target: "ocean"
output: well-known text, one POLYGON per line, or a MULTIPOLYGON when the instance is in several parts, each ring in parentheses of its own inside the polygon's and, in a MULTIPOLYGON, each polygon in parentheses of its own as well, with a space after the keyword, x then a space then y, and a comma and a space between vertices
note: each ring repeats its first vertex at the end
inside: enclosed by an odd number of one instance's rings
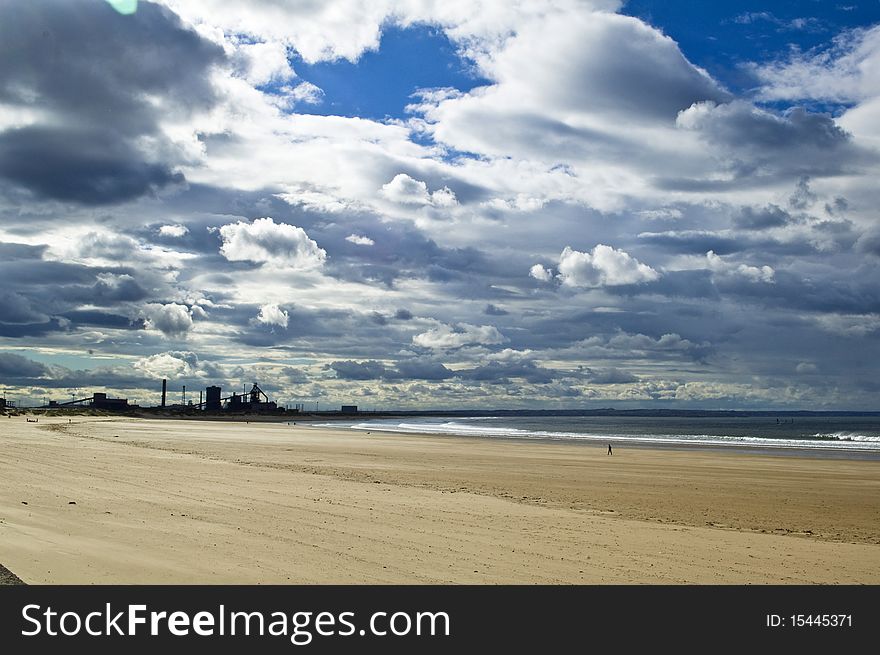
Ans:
POLYGON ((544 416, 501 416, 384 418, 326 423, 321 425, 356 430, 476 437, 491 439, 527 440, 591 444, 604 447, 609 444, 618 449, 630 444, 642 447, 700 447, 760 450, 780 453, 790 451, 822 457, 840 457, 864 459, 880 459, 880 416, 784 416, 777 418, 765 416, 684 417, 606 416, 544 416))

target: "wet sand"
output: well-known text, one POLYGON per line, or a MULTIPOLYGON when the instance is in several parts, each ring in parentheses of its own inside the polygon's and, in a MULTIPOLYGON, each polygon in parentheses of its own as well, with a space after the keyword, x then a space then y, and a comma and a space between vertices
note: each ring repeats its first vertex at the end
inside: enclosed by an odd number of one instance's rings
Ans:
POLYGON ((880 583, 880 462, 772 456, 701 450, 638 449, 616 446, 610 458, 603 447, 357 432, 299 425, 112 418, 41 418, 37 424, 16 416, 0 420, 0 561, 27 583, 778 583, 880 583))

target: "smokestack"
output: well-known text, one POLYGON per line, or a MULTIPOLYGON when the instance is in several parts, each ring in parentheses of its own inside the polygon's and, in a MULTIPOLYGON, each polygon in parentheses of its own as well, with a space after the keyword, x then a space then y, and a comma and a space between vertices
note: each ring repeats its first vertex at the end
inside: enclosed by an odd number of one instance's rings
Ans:
POLYGON ((166 400, 167 380, 163 378, 162 383, 162 387, 161 406, 163 409, 166 405, 166 400))

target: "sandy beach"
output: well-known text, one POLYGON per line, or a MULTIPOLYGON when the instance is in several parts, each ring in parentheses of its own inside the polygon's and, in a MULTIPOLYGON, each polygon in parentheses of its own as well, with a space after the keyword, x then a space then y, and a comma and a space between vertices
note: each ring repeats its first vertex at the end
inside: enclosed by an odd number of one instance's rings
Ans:
POLYGON ((702 451, 617 447, 609 458, 604 447, 372 433, 286 424, 83 417, 41 418, 37 424, 15 417, 0 419, 0 562, 27 583, 539 583, 562 584, 625 583, 880 583, 880 462, 702 451))

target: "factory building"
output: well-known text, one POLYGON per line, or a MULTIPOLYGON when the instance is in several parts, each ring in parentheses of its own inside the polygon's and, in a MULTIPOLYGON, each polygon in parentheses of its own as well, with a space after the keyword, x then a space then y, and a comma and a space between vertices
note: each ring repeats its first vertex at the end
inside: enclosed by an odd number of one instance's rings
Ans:
POLYGON ((94 393, 91 404, 92 408, 101 410, 122 411, 129 409, 128 399, 122 399, 108 398, 106 393, 94 393))
POLYGON ((274 401, 270 401, 268 397, 255 381, 252 388, 249 393, 240 395, 234 392, 231 396, 227 398, 226 410, 234 412, 272 412, 277 411, 277 405, 274 401))
POLYGON ((221 387, 217 386, 210 386, 206 388, 206 392, 205 411, 222 411, 221 387))
MULTIPOLYGON (((196 411, 215 412, 264 413, 285 412, 284 408, 279 408, 276 402, 270 400, 255 381, 251 390, 245 393, 234 393, 224 398, 221 386, 207 386, 203 399, 201 390, 199 394, 199 401, 196 405, 191 399, 187 402, 185 385, 181 387, 182 399, 180 404, 168 404, 168 387, 167 380, 163 379, 161 389, 161 404, 149 409, 191 413, 196 411)), ((97 410, 123 412, 141 409, 137 404, 129 404, 128 398, 110 398, 106 392, 97 392, 89 396, 62 402, 51 400, 40 408, 46 409, 89 408, 97 410)), ((14 403, 0 396, 0 410, 16 407, 14 403)))

